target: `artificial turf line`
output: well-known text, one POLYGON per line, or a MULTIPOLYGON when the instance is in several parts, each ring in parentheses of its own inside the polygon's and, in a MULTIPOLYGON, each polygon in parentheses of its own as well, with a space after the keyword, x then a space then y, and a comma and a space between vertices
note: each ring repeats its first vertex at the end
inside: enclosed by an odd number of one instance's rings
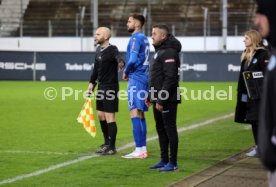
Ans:
MULTIPOLYGON (((57 169, 87 160, 93 158, 101 156, 96 154, 93 153, 93 154, 86 156, 82 156, 76 159, 67 161, 62 163, 50 166, 47 168, 35 171, 31 173, 20 175, 13 178, 11 178, 0 181, 0 185, 4 184, 11 183, 28 178, 40 175, 57 169)), ((197 124, 192 124, 187 127, 178 128, 178 132, 182 132, 198 128, 203 126, 208 125, 221 120, 227 119, 233 116, 235 114, 231 113, 225 115, 213 118, 208 119, 202 122, 196 123, 197 124)), ((130 143, 128 144, 127 144, 118 148, 117 150, 120 151, 130 148, 130 147, 134 146, 134 143, 130 143)), ((158 136, 152 136, 154 137, 147 138, 147 142, 149 142, 158 139, 158 136)))

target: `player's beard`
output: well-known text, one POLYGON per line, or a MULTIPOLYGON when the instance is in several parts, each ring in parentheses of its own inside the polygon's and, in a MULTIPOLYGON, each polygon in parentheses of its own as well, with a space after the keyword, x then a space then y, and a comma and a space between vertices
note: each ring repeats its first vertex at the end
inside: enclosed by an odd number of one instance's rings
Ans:
POLYGON ((126 30, 130 33, 133 33, 135 30, 135 28, 129 28, 126 30))

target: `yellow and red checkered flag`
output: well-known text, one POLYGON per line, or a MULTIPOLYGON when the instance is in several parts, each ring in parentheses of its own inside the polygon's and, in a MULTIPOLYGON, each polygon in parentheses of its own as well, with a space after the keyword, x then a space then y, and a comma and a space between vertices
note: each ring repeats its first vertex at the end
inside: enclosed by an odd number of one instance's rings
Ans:
POLYGON ((87 98, 78 117, 77 120, 79 123, 83 124, 83 126, 88 133, 93 137, 97 136, 96 135, 96 129, 94 116, 93 111, 92 105, 91 98, 87 98))

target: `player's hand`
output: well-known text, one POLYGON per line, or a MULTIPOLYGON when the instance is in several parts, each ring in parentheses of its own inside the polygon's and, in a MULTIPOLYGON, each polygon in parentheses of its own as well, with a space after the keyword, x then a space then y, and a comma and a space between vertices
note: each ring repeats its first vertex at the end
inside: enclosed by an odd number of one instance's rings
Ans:
POLYGON ((146 106, 149 107, 151 106, 151 102, 150 99, 146 99, 145 102, 146 106))
POLYGON ((123 74, 122 79, 127 81, 128 80, 128 76, 124 73, 123 74))
POLYGON ((124 65, 123 61, 122 63, 121 61, 118 65, 119 67, 119 71, 123 71, 124 65))
POLYGON ((157 111, 158 110, 160 112, 164 111, 163 110, 163 106, 157 103, 156 103, 155 107, 157 111))

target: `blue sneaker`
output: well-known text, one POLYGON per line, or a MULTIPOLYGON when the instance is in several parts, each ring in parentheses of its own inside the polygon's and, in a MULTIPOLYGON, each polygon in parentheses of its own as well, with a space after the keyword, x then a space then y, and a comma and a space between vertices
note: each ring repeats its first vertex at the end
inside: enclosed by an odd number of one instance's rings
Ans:
POLYGON ((164 172, 173 171, 177 171, 178 169, 178 168, 177 164, 174 164, 170 162, 163 167, 159 169, 159 172, 164 172))
POLYGON ((150 167, 149 169, 158 169, 164 167, 167 163, 162 161, 162 159, 160 162, 150 167))

